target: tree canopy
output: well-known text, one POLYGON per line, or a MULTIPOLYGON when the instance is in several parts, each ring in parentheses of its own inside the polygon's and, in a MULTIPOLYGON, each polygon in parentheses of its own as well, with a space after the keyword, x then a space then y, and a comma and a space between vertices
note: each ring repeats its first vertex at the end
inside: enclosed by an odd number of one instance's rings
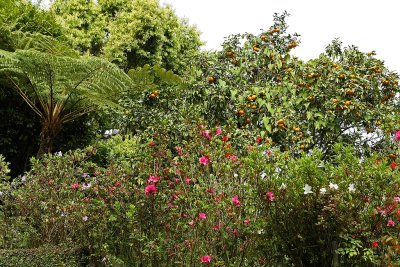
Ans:
POLYGON ((129 1, 125 0, 116 1, 104 0, 99 1, 73 0, 55 0, 51 7, 59 22, 63 25, 65 34, 69 44, 82 53, 89 53, 93 55, 105 57, 126 70, 147 64, 158 65, 179 73, 192 56, 198 53, 201 43, 198 31, 186 21, 177 17, 170 6, 161 6, 157 0, 146 1, 142 0, 129 1))

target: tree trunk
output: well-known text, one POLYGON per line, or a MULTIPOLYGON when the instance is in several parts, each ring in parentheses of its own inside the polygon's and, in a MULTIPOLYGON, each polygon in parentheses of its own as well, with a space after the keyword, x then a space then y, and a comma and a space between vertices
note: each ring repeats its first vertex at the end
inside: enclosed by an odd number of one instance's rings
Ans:
POLYGON ((46 121, 42 121, 42 127, 40 135, 40 144, 38 153, 38 157, 42 157, 44 154, 48 153, 52 153, 53 149, 54 142, 56 137, 60 131, 61 127, 60 123, 57 121, 51 121, 44 120, 46 121))

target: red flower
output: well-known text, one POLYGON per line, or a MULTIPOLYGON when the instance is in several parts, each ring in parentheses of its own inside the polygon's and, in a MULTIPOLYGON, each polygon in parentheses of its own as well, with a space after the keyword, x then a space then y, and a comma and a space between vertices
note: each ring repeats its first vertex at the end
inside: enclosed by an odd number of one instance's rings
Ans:
POLYGON ((395 169, 398 165, 398 163, 397 162, 393 162, 390 164, 390 168, 393 169, 395 169))
POLYGON ((155 143, 152 141, 148 143, 148 146, 151 147, 155 146, 155 143))
POLYGON ((229 137, 225 135, 226 136, 223 136, 222 140, 225 142, 229 141, 229 137))
POLYGON ((373 243, 372 241, 372 247, 379 247, 378 242, 374 241, 373 243))

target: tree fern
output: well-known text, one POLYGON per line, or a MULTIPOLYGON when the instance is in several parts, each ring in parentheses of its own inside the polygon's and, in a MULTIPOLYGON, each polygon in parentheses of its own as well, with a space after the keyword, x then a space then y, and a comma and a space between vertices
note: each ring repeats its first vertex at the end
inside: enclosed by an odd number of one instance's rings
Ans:
POLYGON ((134 88, 134 83, 125 73, 109 62, 93 57, 78 57, 58 56, 62 53, 62 49, 54 48, 47 46, 48 42, 53 40, 42 38, 43 43, 34 38, 30 41, 25 41, 21 38, 19 44, 24 43, 26 48, 32 46, 36 47, 40 46, 44 50, 51 49, 46 53, 34 50, 17 50, 13 52, 0 50, 0 75, 10 81, 16 90, 35 113, 40 117, 42 124, 40 154, 51 152, 54 139, 61 129, 62 125, 75 119, 101 106, 111 106, 118 109, 117 102, 121 92, 130 88, 134 88))

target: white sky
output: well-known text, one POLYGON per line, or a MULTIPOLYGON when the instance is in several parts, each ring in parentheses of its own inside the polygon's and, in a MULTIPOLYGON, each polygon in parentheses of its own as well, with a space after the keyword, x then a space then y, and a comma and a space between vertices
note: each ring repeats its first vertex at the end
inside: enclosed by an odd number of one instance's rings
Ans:
POLYGON ((292 52, 300 58, 306 60, 317 57, 334 38, 339 37, 345 46, 350 45, 355 45, 365 52, 376 50, 378 58, 385 61, 386 67, 400 74, 400 0, 383 0, 379 1, 363 0, 274 0, 248 0, 244 1, 236 0, 163 0, 159 2, 171 4, 178 16, 187 18, 190 24, 196 25, 198 30, 202 32, 201 39, 207 43, 204 49, 219 49, 226 36, 232 34, 249 32, 256 34, 260 33, 260 29, 268 29, 272 24, 273 12, 281 13, 285 10, 289 12, 291 16, 286 20, 289 26, 288 33, 296 32, 300 34, 301 44, 292 52))

